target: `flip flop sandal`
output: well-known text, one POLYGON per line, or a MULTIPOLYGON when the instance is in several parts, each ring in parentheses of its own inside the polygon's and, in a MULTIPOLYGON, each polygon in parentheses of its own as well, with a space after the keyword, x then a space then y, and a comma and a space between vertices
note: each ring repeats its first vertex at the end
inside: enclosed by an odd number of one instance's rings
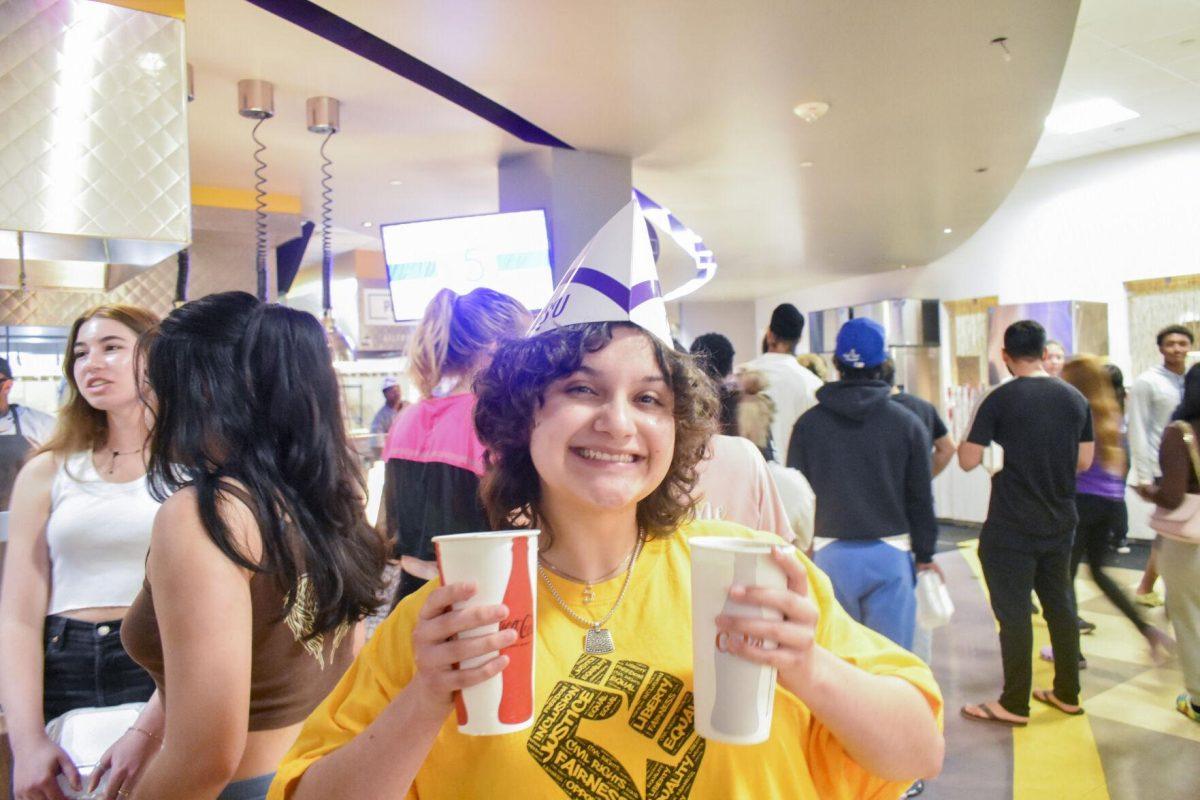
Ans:
POLYGON ((970 720, 998 724, 1013 727, 1025 727, 1028 721, 1012 720, 999 717, 985 704, 980 704, 974 705, 980 713, 975 713, 968 711, 968 706, 964 706, 959 709, 962 716, 970 720))
POLYGON ((1049 706, 1065 714, 1072 716, 1077 716, 1085 714, 1084 710, 1081 706, 1073 711, 1068 710, 1061 705, 1049 690, 1034 690, 1032 693, 1032 698, 1041 703, 1049 706))

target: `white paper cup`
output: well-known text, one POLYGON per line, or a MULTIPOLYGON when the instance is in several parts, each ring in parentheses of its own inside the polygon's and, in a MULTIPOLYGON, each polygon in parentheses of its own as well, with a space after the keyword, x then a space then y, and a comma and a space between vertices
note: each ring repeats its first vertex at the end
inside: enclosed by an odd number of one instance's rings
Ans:
MULTIPOLYGON (((727 743, 747 745, 765 741, 770 733, 776 684, 776 668, 754 663, 729 652, 728 634, 717 632, 716 617, 721 614, 779 619, 780 613, 759 606, 734 603, 727 595, 732 585, 786 588, 786 576, 771 558, 772 543, 735 538, 704 537, 689 539, 692 559, 692 609, 695 727, 698 734, 708 739, 727 743)), ((789 555, 795 549, 781 541, 777 546, 789 555)), ((773 647, 776 643, 764 642, 764 647, 773 647)))
POLYGON ((470 735, 494 735, 519 731, 532 725, 536 615, 536 561, 539 530, 506 531, 437 536, 433 537, 442 584, 472 581, 479 587, 477 593, 464 603, 456 604, 455 609, 504 603, 510 615, 503 621, 459 633, 459 639, 491 634, 503 628, 513 628, 519 633, 516 642, 498 653, 494 652, 461 662, 458 668, 469 669, 480 665, 500 654, 508 655, 510 661, 503 671, 482 683, 455 693, 456 714, 459 732, 470 735))

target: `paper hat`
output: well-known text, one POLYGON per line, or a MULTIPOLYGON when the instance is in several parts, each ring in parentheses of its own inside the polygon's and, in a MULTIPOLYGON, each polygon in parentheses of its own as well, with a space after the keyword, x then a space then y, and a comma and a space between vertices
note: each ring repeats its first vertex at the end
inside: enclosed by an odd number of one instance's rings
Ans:
POLYGON ((672 347, 672 338, 645 220, 636 200, 632 200, 599 230, 574 261, 530 329, 529 337, 562 327, 581 323, 627 321, 636 324, 672 347))

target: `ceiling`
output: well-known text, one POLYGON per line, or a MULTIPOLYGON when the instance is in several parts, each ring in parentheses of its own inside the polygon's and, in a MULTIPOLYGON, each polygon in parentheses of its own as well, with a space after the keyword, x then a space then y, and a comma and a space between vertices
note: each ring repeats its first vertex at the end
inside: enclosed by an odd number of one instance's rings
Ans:
MULTIPOLYGON (((1026 166, 1054 97, 1075 24, 1077 0, 910 0, 904 4, 854 0, 734 3, 708 0, 584 4, 521 0, 468 2, 321 0, 320 5, 425 61, 578 148, 632 157, 635 185, 677 215, 710 245, 722 271, 696 298, 708 300, 757 297, 835 278, 931 262, 966 240, 998 207, 1026 166), (808 100, 825 100, 832 108, 818 123, 806 124, 791 113, 792 106, 808 100), (1012 60, 989 42, 1006 35, 1012 60)), ((324 93, 342 100, 342 128, 327 148, 334 160, 336 248, 378 247, 377 233, 361 224, 494 211, 497 207, 497 164, 501 156, 534 149, 453 104, 242 0, 207 0, 188 5, 188 51, 195 71, 196 99, 189 109, 193 183, 247 188, 253 183, 251 121, 237 117, 236 80, 258 77, 276 83, 276 116, 262 126, 270 191, 301 195, 306 217, 319 216, 319 135, 305 131, 304 100, 324 93)))
POLYGON ((1045 132, 1030 162, 1031 167, 1175 137, 1200 131, 1200 0, 1083 0, 1073 40, 1054 107, 1097 97, 1109 97, 1142 115, 1138 118, 1070 136, 1045 132))

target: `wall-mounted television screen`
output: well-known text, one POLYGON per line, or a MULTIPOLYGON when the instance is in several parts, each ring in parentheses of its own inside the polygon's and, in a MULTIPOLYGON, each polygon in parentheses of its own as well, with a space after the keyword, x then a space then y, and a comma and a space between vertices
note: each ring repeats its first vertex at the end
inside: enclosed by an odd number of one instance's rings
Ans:
POLYGON ((461 295, 481 286, 500 291, 517 299, 531 311, 540 310, 553 292, 550 248, 545 211, 533 210, 380 225, 380 229, 394 314, 397 322, 421 319, 429 301, 441 288, 449 288, 461 295))

